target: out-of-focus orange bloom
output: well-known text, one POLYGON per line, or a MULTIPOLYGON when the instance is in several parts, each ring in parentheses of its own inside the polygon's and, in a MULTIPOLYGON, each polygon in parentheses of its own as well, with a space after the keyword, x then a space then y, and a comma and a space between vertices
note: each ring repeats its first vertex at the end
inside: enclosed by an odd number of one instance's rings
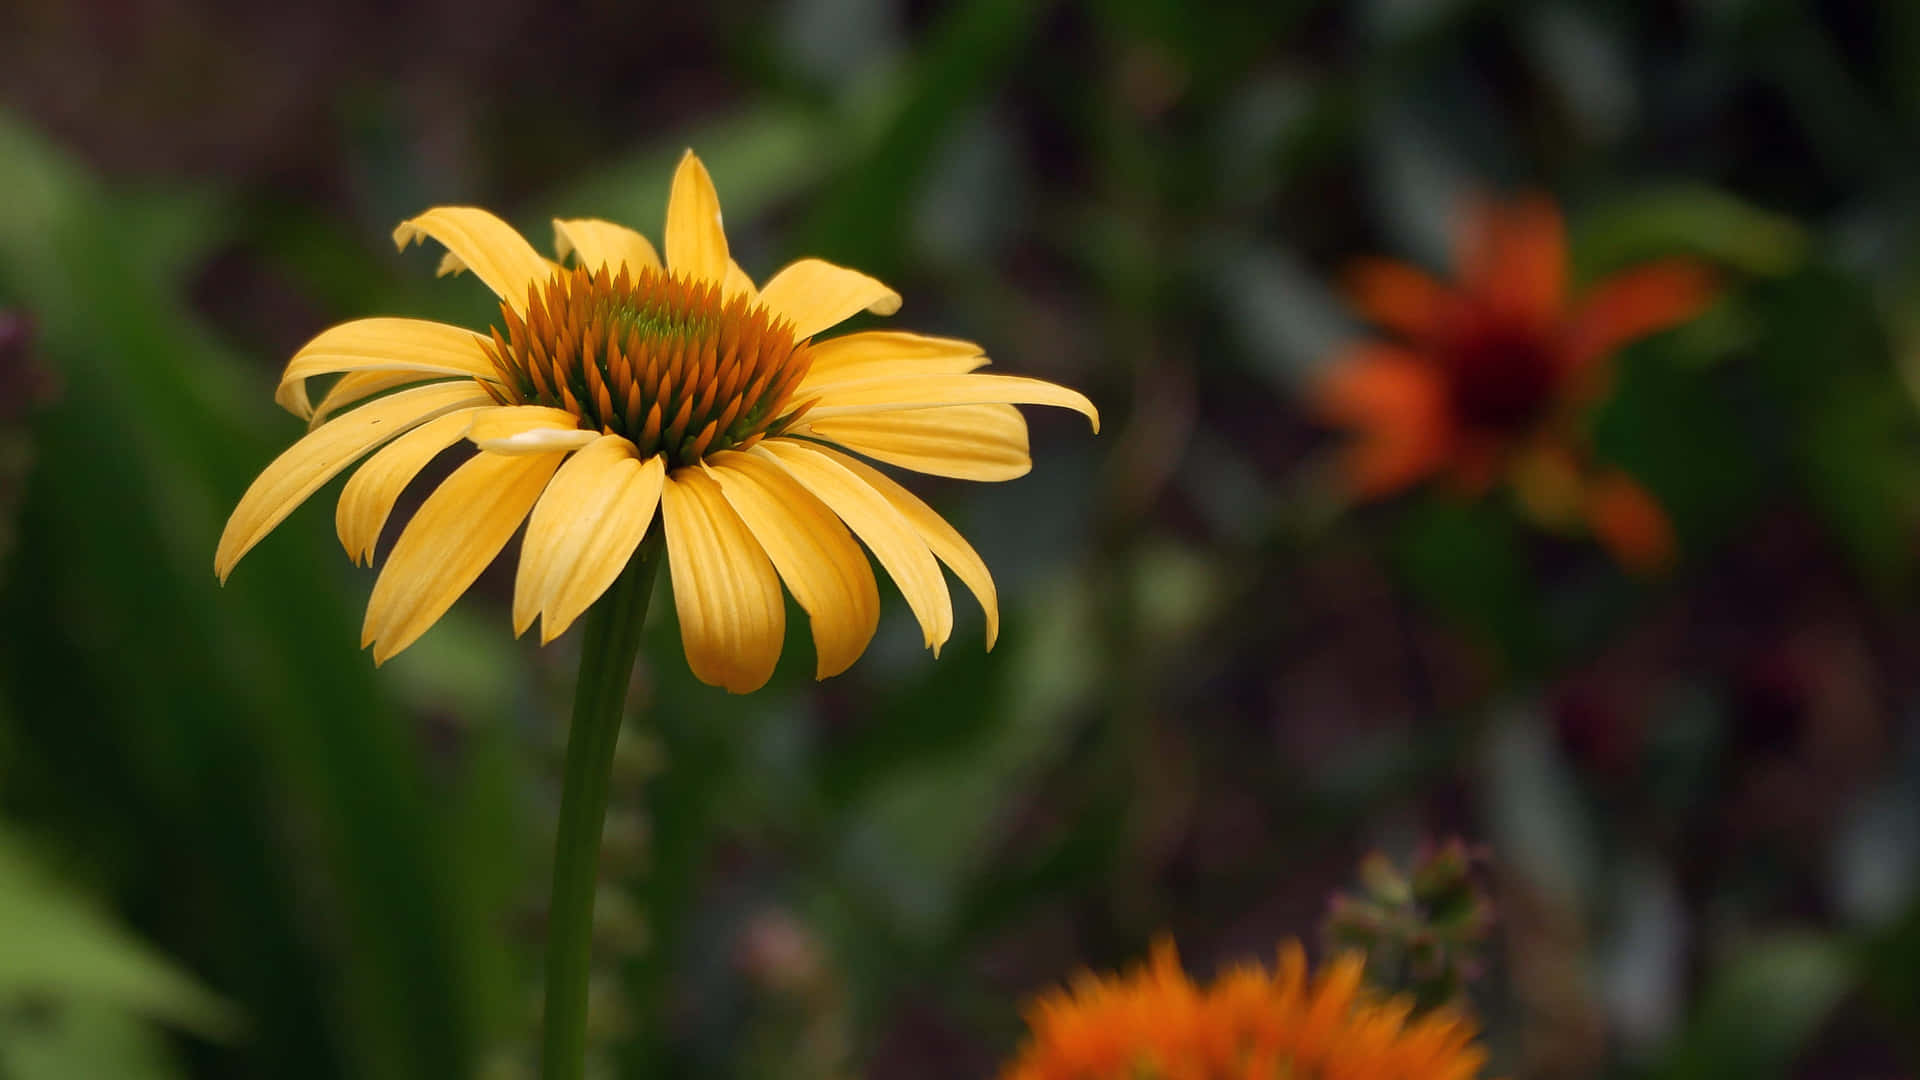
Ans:
MULTIPOLYGON (((1695 317, 1714 297, 1713 283, 1705 267, 1684 258, 1652 262, 1616 274, 1575 295, 1569 287, 1564 222, 1555 205, 1536 196, 1508 204, 1488 204, 1470 215, 1458 255, 1457 280, 1448 284, 1404 262, 1363 259, 1347 275, 1354 307, 1397 339, 1350 345, 1335 361, 1316 389, 1315 408, 1329 422, 1356 432, 1345 460, 1347 482, 1363 499, 1387 495, 1429 478, 1446 477, 1467 493, 1481 494, 1528 449, 1544 446, 1578 450, 1574 421, 1606 387, 1610 357, 1618 348, 1695 317)), ((1610 473, 1574 498, 1587 507, 1590 528, 1619 553, 1632 551, 1629 567, 1652 569, 1670 559, 1672 537, 1656 502, 1622 474, 1610 473)))
POLYGON ((1125 976, 1081 975, 1068 989, 1040 998, 1028 1011, 1032 1038, 1002 1074, 1004 1080, 1295 1080, 1463 1080, 1477 1076, 1484 1061, 1470 1021, 1444 1010, 1413 1019, 1406 1001, 1380 998, 1362 987, 1362 961, 1356 953, 1343 956, 1316 978, 1309 977, 1303 952, 1296 943, 1282 948, 1276 971, 1248 965, 1223 974, 1209 988, 1198 987, 1185 975, 1171 941, 1156 943, 1149 964, 1125 976))

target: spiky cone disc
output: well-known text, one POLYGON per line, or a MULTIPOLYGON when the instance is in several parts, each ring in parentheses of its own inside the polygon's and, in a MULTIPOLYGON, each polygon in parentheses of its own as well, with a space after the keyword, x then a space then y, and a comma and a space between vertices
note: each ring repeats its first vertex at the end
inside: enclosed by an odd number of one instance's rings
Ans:
POLYGON ((489 351, 502 382, 490 391, 501 404, 532 404, 562 409, 580 418, 582 427, 628 438, 643 457, 662 453, 672 468, 693 464, 712 452, 744 449, 793 425, 806 407, 790 408, 793 392, 810 368, 810 341, 795 341, 792 326, 740 295, 723 301, 719 286, 647 266, 636 275, 623 265, 617 273, 574 268, 528 288, 525 317, 504 302, 499 306, 506 333, 495 326, 489 351))

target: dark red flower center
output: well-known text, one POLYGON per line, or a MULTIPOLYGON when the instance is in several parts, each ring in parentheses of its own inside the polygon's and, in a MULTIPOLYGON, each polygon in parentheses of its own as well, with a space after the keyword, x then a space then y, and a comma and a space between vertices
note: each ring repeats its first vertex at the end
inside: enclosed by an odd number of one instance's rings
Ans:
POLYGON ((1442 351, 1448 383, 1449 398, 1456 420, 1465 428, 1491 433, 1517 435, 1535 426, 1550 409, 1559 388, 1560 376, 1557 353, 1550 342, 1537 332, 1495 325, 1476 328, 1461 336, 1442 351))

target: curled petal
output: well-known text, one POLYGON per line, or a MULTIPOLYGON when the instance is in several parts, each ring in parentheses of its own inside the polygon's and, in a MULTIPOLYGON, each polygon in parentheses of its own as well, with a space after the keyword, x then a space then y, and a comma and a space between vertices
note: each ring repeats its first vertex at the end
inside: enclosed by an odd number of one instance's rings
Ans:
POLYGON ((597 433, 580 429, 578 418, 564 410, 542 406, 521 405, 517 406, 500 406, 479 411, 474 416, 467 436, 480 449, 498 454, 537 454, 578 449, 592 442, 598 437, 597 433))
POLYGON ((833 326, 863 310, 880 315, 891 315, 899 310, 902 302, 899 294, 870 276, 814 258, 805 258, 788 265, 767 282, 760 292, 760 302, 771 311, 793 323, 795 339, 808 337, 833 326))
POLYGON ((348 322, 325 330, 295 352, 284 371, 274 399, 282 407, 306 420, 314 415, 305 382, 312 377, 329 374, 381 372, 408 375, 412 381, 439 376, 469 376, 491 382, 498 375, 481 336, 465 329, 429 321, 403 318, 371 318, 348 322))
POLYGON ((430 236, 448 249, 439 267, 442 274, 468 268, 502 300, 517 310, 523 310, 530 287, 550 279, 555 269, 514 228, 486 210, 470 207, 438 207, 400 224, 393 234, 396 246, 403 249, 409 244, 430 236))

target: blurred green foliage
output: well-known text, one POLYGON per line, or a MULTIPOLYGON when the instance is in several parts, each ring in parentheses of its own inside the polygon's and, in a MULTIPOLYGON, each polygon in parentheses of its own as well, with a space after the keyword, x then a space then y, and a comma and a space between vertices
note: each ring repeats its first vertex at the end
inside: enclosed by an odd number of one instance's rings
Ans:
POLYGON ((234 20, 179 0, 131 11, 29 0, 0 16, 0 309, 26 311, 58 396, 26 407, 0 368, 0 445, 24 445, 0 590, 0 1076, 528 1076, 546 863, 573 643, 514 642, 495 575, 412 650, 377 672, 354 644, 369 580, 335 549, 324 490, 216 587, 212 545, 239 491, 300 429, 270 405, 275 368, 310 334, 342 318, 398 313, 484 325, 485 290, 383 246, 392 222, 433 202, 492 205, 543 244, 552 214, 602 215, 656 234, 672 160, 692 144, 716 176, 737 255, 757 277, 808 253, 879 272, 908 297, 901 325, 983 341, 1001 368, 1086 389, 1108 419, 1101 438, 1035 412, 1033 475, 1003 486, 916 483, 977 544, 999 581, 1006 628, 988 655, 972 610, 934 662, 894 596, 869 656, 820 686, 797 636, 768 692, 733 699, 691 681, 667 604, 656 604, 609 827, 595 1035, 606 1076, 985 1077, 1020 1036, 1020 1000, 1082 965, 1123 966, 1165 929, 1204 967, 1310 935, 1361 853, 1459 833, 1486 844, 1497 919, 1491 969, 1475 990, 1501 1076, 1890 1075, 1919 1068, 1920 632, 1912 613, 1920 447, 1913 393, 1920 347, 1919 17, 1905 0, 1692 2, 1382 0, 1235 5, 794 0, 756 10, 497 7, 488 13, 338 11, 234 20), (1362 334, 1333 285, 1348 258, 1381 253, 1444 268, 1463 195, 1547 190, 1567 207, 1579 280, 1674 252, 1711 262, 1726 292, 1701 320, 1625 350, 1613 393, 1590 420, 1596 455, 1645 482, 1674 519, 1684 557, 1667 579, 1633 581, 1589 544, 1536 532, 1502 494, 1467 502, 1440 491, 1348 508, 1302 396, 1337 346, 1362 334))

